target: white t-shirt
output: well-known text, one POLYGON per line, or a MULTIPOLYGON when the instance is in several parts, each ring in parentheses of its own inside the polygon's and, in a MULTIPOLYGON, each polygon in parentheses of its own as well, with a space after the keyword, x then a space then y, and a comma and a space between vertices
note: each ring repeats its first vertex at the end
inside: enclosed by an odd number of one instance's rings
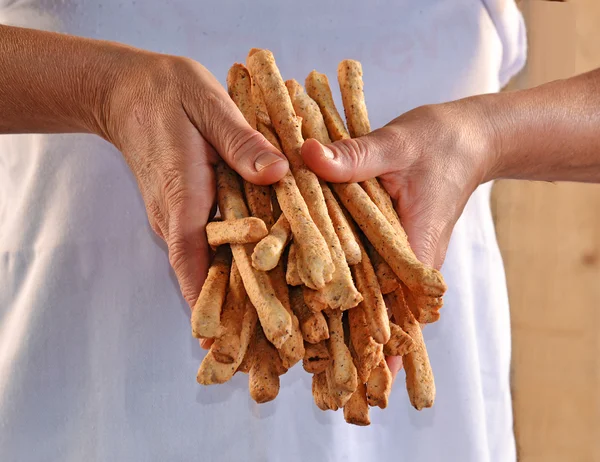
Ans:
MULTIPOLYGON (((0 460, 8 462, 203 461, 296 462, 402 460, 410 461, 505 462, 515 461, 509 380, 510 344, 509 313, 504 274, 489 207, 490 184, 480 187, 470 200, 454 231, 443 272, 449 288, 441 320, 424 330, 438 389, 435 407, 419 412, 409 406, 401 371, 387 410, 371 409, 371 427, 346 425, 341 413, 318 411, 311 397, 311 378, 299 365, 283 376, 280 394, 274 402, 258 406, 249 398, 246 375, 238 374, 227 384, 202 388, 194 379, 204 353, 190 334, 189 313, 168 263, 165 245, 151 232, 136 182, 119 152, 99 137, 84 135, 0 136, 0 460)), ((512 0, 466 0, 288 1, 108 0, 0 0, 0 22, 117 41, 161 52, 189 56, 201 62, 223 82, 230 64, 243 61, 250 47, 271 48, 285 78, 303 79, 314 68, 329 75, 334 83, 338 61, 349 57, 363 62, 367 103, 374 128, 414 107, 497 90, 524 62, 525 40, 522 20, 512 0)))

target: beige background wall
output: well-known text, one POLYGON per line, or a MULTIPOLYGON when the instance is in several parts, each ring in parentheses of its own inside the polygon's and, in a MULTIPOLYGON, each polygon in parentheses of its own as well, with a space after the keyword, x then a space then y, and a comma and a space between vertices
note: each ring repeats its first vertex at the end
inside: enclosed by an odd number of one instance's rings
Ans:
MULTIPOLYGON (((520 462, 600 462, 600 185, 561 184, 503 181, 496 184, 492 202, 499 241, 505 262, 511 307, 513 334, 513 381, 515 424, 520 462)), ((528 86, 586 71, 600 66, 600 0, 574 0, 564 3, 535 0, 521 1, 529 26, 530 53, 528 67, 512 86, 528 86)))

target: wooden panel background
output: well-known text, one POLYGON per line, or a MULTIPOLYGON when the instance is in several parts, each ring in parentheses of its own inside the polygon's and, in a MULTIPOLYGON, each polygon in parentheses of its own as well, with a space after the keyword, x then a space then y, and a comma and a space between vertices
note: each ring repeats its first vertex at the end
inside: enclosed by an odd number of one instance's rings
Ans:
MULTIPOLYGON (((513 369, 512 373, 515 426, 520 462, 600 462, 600 185, 556 184, 533 182, 501 181, 494 186, 492 203, 498 238, 506 267, 513 331, 513 369)), ((529 0, 521 2, 529 28, 529 65, 512 86, 526 87, 600 67, 600 0, 575 0, 565 3, 529 0)))

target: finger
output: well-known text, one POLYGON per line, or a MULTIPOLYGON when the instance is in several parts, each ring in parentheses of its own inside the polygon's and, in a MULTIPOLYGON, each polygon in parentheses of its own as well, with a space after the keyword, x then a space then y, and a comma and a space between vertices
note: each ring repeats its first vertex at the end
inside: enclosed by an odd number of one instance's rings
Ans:
POLYGON ((363 181, 393 171, 399 170, 405 167, 403 154, 405 150, 403 138, 399 135, 400 131, 397 127, 388 126, 356 139, 341 140, 326 146, 313 139, 307 140, 304 144, 302 150, 302 157, 311 170, 327 181, 336 182, 352 182, 363 181))
POLYGON ((396 377, 398 373, 402 368, 402 357, 400 356, 388 356, 390 357, 386 357, 386 361, 390 370, 392 374, 392 381, 395 381, 396 377))
POLYGON ((214 342, 214 339, 200 339, 199 342, 201 348, 205 349, 209 349, 214 342))
POLYGON ((186 173, 181 175, 180 186, 172 186, 177 189, 172 192, 167 192, 166 206, 169 210, 168 237, 167 241, 169 253, 169 259, 177 277, 182 294, 191 308, 197 299, 208 270, 209 258, 209 248, 206 238, 205 228, 214 202, 215 190, 215 184, 214 171, 210 165, 206 163, 202 164, 191 165, 186 173))
POLYGON ((288 162, 284 155, 275 148, 259 133, 250 127, 223 87, 203 68, 204 83, 203 88, 184 100, 184 107, 194 124, 205 138, 216 150, 226 163, 248 181, 254 184, 264 185, 271 184, 283 178, 288 169, 288 162))

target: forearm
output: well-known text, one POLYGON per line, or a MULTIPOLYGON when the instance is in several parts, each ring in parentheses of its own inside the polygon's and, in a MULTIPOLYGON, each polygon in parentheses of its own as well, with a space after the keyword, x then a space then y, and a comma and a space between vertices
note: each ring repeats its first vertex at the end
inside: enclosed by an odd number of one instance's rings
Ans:
POLYGON ((102 133, 101 113, 114 81, 120 70, 118 66, 123 54, 130 52, 127 47, 105 42, 40 31, 4 26, 0 25, 0 113, 0 133, 32 133, 87 132, 102 133))
POLYGON ((488 179, 507 178, 554 181, 600 182, 600 69, 570 79, 557 81, 528 90, 477 97, 489 122, 488 126, 493 136, 494 153, 490 162, 488 179))

